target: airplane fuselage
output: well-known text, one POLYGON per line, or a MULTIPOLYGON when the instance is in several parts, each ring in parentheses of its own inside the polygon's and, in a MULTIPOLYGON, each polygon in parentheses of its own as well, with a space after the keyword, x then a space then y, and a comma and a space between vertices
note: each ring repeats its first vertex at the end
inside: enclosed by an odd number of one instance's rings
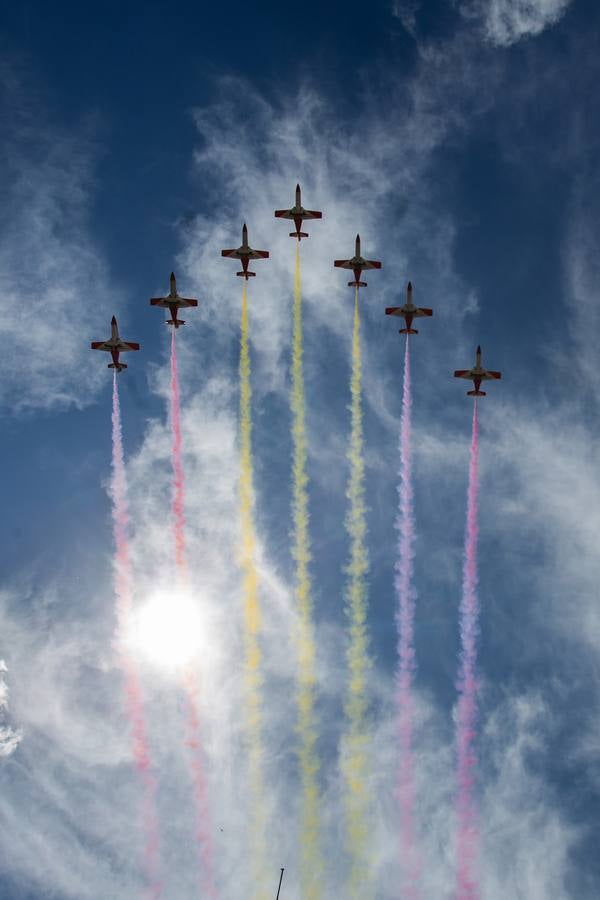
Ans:
POLYGON ((182 323, 178 318, 178 305, 175 301, 174 303, 169 303, 169 309, 171 317, 171 322, 173 326, 177 329, 182 323))
POLYGON ((120 362, 120 351, 113 349, 110 351, 113 362, 115 368, 119 373, 122 369, 122 365, 120 362))
POLYGON ((248 249, 248 253, 240 249, 239 257, 242 267, 242 272, 235 273, 240 277, 244 277, 248 281, 249 277, 255 275, 255 273, 249 271, 248 268, 250 260, 250 254, 248 249))
POLYGON ((299 214, 295 214, 293 219, 296 231, 291 233, 290 232, 290 236, 296 237, 300 241, 302 237, 308 237, 308 234, 301 231, 304 220, 302 214, 303 210, 301 210, 299 214))

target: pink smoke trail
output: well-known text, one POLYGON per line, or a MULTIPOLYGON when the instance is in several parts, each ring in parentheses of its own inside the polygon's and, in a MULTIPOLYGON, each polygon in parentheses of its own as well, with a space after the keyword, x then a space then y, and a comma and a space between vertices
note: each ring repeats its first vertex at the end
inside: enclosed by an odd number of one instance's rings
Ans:
POLYGON ((398 608, 396 616, 398 631, 398 661, 397 684, 398 728, 400 755, 400 766, 398 774, 398 794, 400 813, 401 858, 403 878, 403 896, 415 900, 420 896, 418 885, 420 873, 420 861, 416 844, 414 819, 415 797, 413 742, 414 719, 413 680, 415 668, 414 623, 416 592, 413 581, 415 532, 411 456, 411 417, 412 407, 409 338, 407 334, 405 348, 403 389, 400 434, 399 510, 396 522, 398 534, 398 555, 395 567, 395 586, 398 599, 398 608))
POLYGON ((458 830, 457 845, 457 900, 478 900, 480 895, 476 869, 479 840, 477 813, 473 792, 477 757, 474 745, 477 713, 477 693, 478 685, 476 668, 479 606, 477 558, 478 524, 478 421, 477 401, 475 398, 473 416, 470 455, 467 512, 465 536, 462 595, 460 609, 460 631, 461 645, 459 673, 457 687, 459 693, 457 723, 457 778, 458 784, 457 807, 458 830))
MULTIPOLYGON (((186 746, 190 751, 190 768, 193 784, 196 815, 196 837, 199 849, 203 889, 206 896, 213 898, 218 896, 214 882, 213 852, 211 834, 200 720, 198 691, 194 671, 189 666, 182 681, 186 696, 186 746)), ((171 342, 171 422, 172 444, 173 488, 172 510, 175 548, 175 561, 179 586, 186 589, 188 585, 188 573, 185 536, 185 488, 183 464, 180 400, 175 331, 173 327, 171 342)))
POLYGON ((161 895, 159 852, 159 829, 156 805, 156 781, 152 771, 150 753, 146 730, 143 698, 138 673, 134 663, 124 649, 124 639, 128 632, 131 613, 132 581, 128 534, 129 520, 127 498, 127 487, 124 461, 121 420, 117 376, 116 370, 113 377, 112 418, 112 502, 113 530, 115 546, 115 582, 117 625, 117 643, 121 655, 120 662, 123 674, 127 712, 131 728, 134 760, 143 788, 142 812, 145 830, 145 862, 148 885, 148 896, 153 900, 161 895))
POLYGON ((172 508, 174 524, 175 550, 175 561, 179 575, 187 577, 187 567, 185 551, 184 478, 182 458, 182 442, 180 412, 180 400, 176 345, 176 331, 173 326, 171 341, 171 377, 170 381, 171 393, 172 462, 173 466, 173 495, 172 508))

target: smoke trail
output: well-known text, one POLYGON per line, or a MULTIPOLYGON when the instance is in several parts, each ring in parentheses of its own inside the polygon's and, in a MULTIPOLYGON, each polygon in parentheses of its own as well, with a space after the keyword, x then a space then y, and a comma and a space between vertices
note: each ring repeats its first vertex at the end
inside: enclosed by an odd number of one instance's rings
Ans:
POLYGON ((174 526, 175 548, 175 561, 179 576, 187 580, 187 565, 185 553, 184 479, 182 456, 182 443, 180 413, 180 402, 176 344, 176 330, 173 326, 171 338, 171 375, 170 379, 171 397, 172 462, 173 468, 173 492, 172 509, 174 526))
POLYGON ((474 743, 477 712, 477 676, 476 669, 479 604, 478 597, 477 549, 478 533, 478 422, 477 399, 474 403, 470 456, 467 513, 465 535, 462 594, 460 610, 460 628, 461 646, 458 682, 457 686, 459 693, 457 717, 457 775, 458 785, 457 808, 458 829, 457 852, 457 900, 476 900, 480 896, 478 881, 475 869, 479 843, 477 815, 473 793, 475 770, 477 759, 474 743))
POLYGON ((367 851, 368 808, 367 783, 368 770, 367 697, 367 673, 370 663, 366 622, 367 612, 367 576, 369 564, 366 542, 366 512, 364 494, 364 461, 362 415, 362 368, 360 338, 360 319, 357 287, 355 297, 352 354, 351 397, 351 430, 349 451, 350 475, 347 491, 349 503, 346 526, 350 539, 350 562, 347 568, 347 613, 349 621, 349 645, 347 651, 349 678, 345 708, 347 723, 343 769, 346 782, 346 805, 348 844, 351 860, 349 895, 356 900, 368 900, 373 890, 367 851))
POLYGON ((315 645, 309 565, 311 559, 309 530, 307 452, 303 363, 303 334, 300 247, 297 242, 295 270, 291 407, 293 419, 293 520, 292 553, 296 564, 295 577, 295 591, 299 620, 297 638, 299 665, 297 693, 298 712, 297 727, 300 745, 298 750, 302 790, 301 835, 301 870, 302 896, 310 900, 318 900, 322 893, 323 862, 319 840, 319 789, 317 779, 319 763, 316 751, 317 732, 315 718, 315 645))
MULTIPOLYGON (((190 666, 184 675, 183 686, 186 696, 186 746, 190 752, 190 770, 193 782, 196 817, 196 835, 200 856, 202 884, 205 894, 211 898, 217 896, 214 880, 213 854, 201 731, 197 682, 194 670, 190 666)), ((171 339, 171 363, 170 368, 173 487, 172 508, 177 579, 180 589, 189 589, 189 581, 186 554, 185 531, 185 489, 183 465, 180 400, 175 331, 173 327, 171 339)))
POLYGON ((254 513, 254 475, 253 471, 249 333, 247 287, 244 281, 242 297, 239 373, 240 381, 240 472, 239 491, 241 543, 239 556, 243 577, 245 660, 247 750, 252 813, 249 837, 251 856, 254 868, 252 897, 261 900, 268 894, 268 884, 265 878, 266 866, 266 849, 265 838, 266 816, 262 767, 262 699, 261 654, 258 637, 261 624, 261 617, 258 593, 258 574, 256 564, 256 543, 254 513))
POLYGON ((398 556, 395 568, 395 585, 398 598, 397 624, 398 628, 398 661, 397 684, 398 726, 400 753, 400 769, 398 775, 398 792, 400 816, 401 856, 404 883, 402 896, 415 900, 419 897, 418 883, 420 872, 420 864, 416 847, 414 817, 415 799, 413 741, 414 718, 413 681, 415 667, 414 620, 416 593, 413 581, 414 542, 415 538, 411 454, 411 416, 412 406, 409 339, 407 334, 405 349, 402 406, 400 429, 400 454, 399 511, 396 523, 398 534, 398 556))
POLYGON ((117 643, 124 680, 126 706, 131 729, 134 761, 143 788, 142 813, 145 830, 145 865, 148 884, 148 897, 160 898, 161 888, 159 868, 159 831, 156 807, 156 781, 152 772, 150 754, 146 731, 143 698, 138 673, 133 661, 126 653, 124 639, 129 630, 132 601, 132 582, 128 532, 129 522, 127 498, 127 487, 123 452, 122 433, 117 375, 116 370, 113 375, 112 416, 112 483, 111 487, 113 526, 115 549, 115 581, 117 628, 117 643))

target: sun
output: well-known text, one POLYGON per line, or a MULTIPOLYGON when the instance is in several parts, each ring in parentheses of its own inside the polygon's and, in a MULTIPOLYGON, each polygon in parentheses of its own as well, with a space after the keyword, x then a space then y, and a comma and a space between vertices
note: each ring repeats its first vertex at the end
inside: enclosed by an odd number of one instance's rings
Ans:
POLYGON ((186 666, 198 655, 205 639, 205 629, 196 598, 186 591, 176 590, 163 590, 151 596, 132 616, 127 643, 132 650, 158 666, 169 669, 177 669, 186 666))

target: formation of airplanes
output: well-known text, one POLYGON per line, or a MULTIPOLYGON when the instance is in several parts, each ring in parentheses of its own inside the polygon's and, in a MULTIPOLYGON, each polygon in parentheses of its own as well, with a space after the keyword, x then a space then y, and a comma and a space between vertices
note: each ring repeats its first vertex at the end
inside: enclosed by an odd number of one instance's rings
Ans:
MULTIPOLYGON (((175 273, 170 274, 170 291, 166 296, 150 298, 150 305, 168 309, 170 314, 165 323, 177 329, 186 323, 177 316, 181 309, 198 307, 198 299, 181 297, 177 291, 175 273)), ((305 209, 302 205, 301 188, 297 183, 295 194, 295 204, 289 209, 274 210, 274 217, 293 221, 295 229, 289 236, 300 242, 303 238, 308 238, 309 234, 301 230, 304 221, 323 219, 322 211, 305 209)), ((235 274, 247 280, 257 274, 249 268, 251 261, 269 258, 269 250, 254 250, 248 243, 248 229, 244 222, 242 229, 242 244, 237 248, 225 249, 220 252, 222 257, 239 261, 243 269, 235 274)), ((433 309, 416 306, 413 301, 413 288, 410 280, 407 285, 406 302, 401 306, 387 307, 384 314, 403 318, 405 325, 398 332, 402 334, 413 335, 420 333, 413 326, 413 321, 418 318, 433 316, 433 309)), ((112 362, 108 366, 119 373, 128 366, 120 361, 120 353, 139 350, 140 344, 120 339, 116 318, 112 316, 111 325, 111 336, 107 341, 92 342, 90 349, 111 352, 112 362)), ((361 278, 363 271, 382 269, 382 262, 364 258, 361 254, 361 240, 357 233, 354 256, 349 259, 335 260, 334 267, 351 270, 354 277, 347 285, 359 289, 368 285, 361 278)), ((501 372, 484 369, 481 362, 481 346, 477 346, 475 364, 471 369, 454 371, 454 377, 471 380, 475 388, 467 392, 467 396, 480 397, 487 396, 480 388, 483 381, 501 379, 501 372)))

